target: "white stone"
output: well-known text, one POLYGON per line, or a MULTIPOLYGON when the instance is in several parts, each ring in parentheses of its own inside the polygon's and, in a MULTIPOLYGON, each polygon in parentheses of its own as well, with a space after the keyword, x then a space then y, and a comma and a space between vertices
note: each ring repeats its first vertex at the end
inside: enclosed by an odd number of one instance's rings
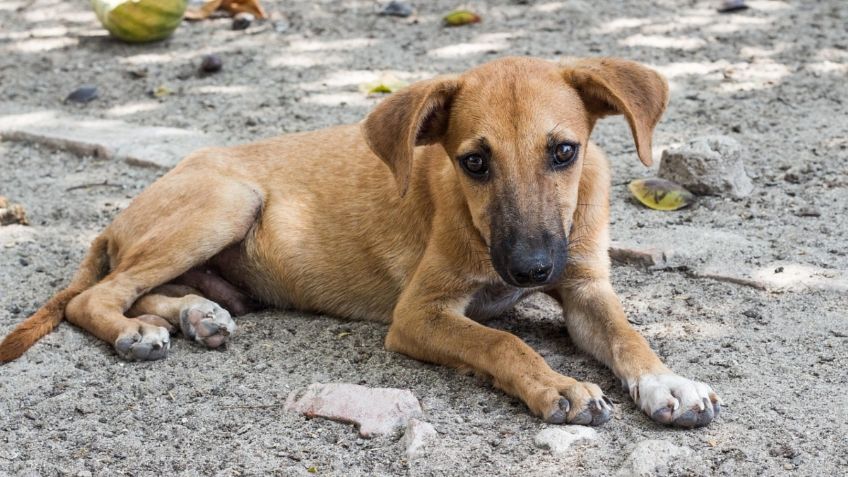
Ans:
POLYGON ((681 447, 664 440, 646 440, 640 442, 635 446, 617 474, 620 477, 646 477, 655 475, 664 468, 673 460, 687 457, 691 454, 691 450, 687 448, 681 447))
POLYGON ((285 405, 285 409, 303 414, 309 417, 322 417, 338 421, 358 424, 361 437, 389 434, 406 425, 411 418, 418 417, 422 414, 420 404, 411 391, 391 388, 372 388, 346 383, 312 383, 306 389, 290 392, 285 405))
POLYGON ((658 176, 676 182, 696 194, 705 195, 728 195, 735 198, 749 197, 753 190, 753 185, 745 170, 744 163, 745 150, 735 139, 725 136, 708 136, 694 139, 684 147, 663 150, 658 176))
POLYGON ((431 424, 414 418, 409 420, 403 437, 401 442, 404 447, 407 458, 411 460, 422 456, 427 453, 427 445, 437 436, 437 432, 431 424))
POLYGON ((551 427, 542 430, 535 436, 534 441, 537 446, 541 448, 549 449, 553 455, 560 455, 566 452, 571 446, 574 443, 581 440, 593 440, 597 438, 597 432, 593 429, 589 427, 576 425, 565 425, 567 426, 551 427))

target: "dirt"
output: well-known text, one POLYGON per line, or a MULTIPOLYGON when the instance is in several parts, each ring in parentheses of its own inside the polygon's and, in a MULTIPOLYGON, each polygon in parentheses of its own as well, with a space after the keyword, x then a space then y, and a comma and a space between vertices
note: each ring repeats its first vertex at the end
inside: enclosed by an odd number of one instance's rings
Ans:
MULTIPOLYGON (((522 336, 561 373, 598 383, 618 405, 614 419, 598 430, 598 439, 578 443, 559 457, 534 445, 534 436, 545 426, 520 403, 477 379, 384 351, 385 326, 291 312, 267 311, 240 318, 241 331, 223 352, 209 351, 177 338, 167 361, 123 363, 108 346, 65 323, 20 359, 0 368, 0 475, 315 475, 443 475, 608 475, 627 470, 631 450, 649 438, 687 449, 659 462, 656 473, 671 475, 845 475, 848 471, 848 299, 843 292, 813 287, 778 293, 693 276, 684 269, 658 271, 615 265, 612 279, 633 324, 677 373, 711 383, 726 402, 721 417, 707 428, 689 431, 663 428, 640 414, 608 370, 573 348, 554 304, 536 297, 491 324, 522 336), (317 380, 409 389, 421 400, 425 418, 440 433, 429 455, 408 462, 398 435, 364 439, 349 425, 283 412, 286 394, 317 380)), ((628 199, 627 181, 656 173, 641 166, 623 119, 601 122, 593 137, 608 153, 614 167, 612 236, 618 240, 674 233, 675 227, 692 226, 745 237, 760 247, 725 250, 721 260, 769 269, 774 262, 848 271, 848 5, 843 1, 749 1, 750 10, 719 16, 716 1, 657 1, 475 2, 467 4, 484 18, 479 25, 450 29, 440 26, 441 15, 459 5, 448 1, 417 2, 418 16, 408 19, 376 16, 373 2, 264 1, 274 20, 236 33, 225 19, 183 25, 170 40, 150 45, 126 45, 104 37, 85 0, 0 0, 0 102, 152 125, 196 129, 236 142, 359 120, 376 101, 359 93, 358 85, 388 70, 408 81, 459 70, 504 55, 564 56, 617 55, 651 64, 667 74, 673 87, 670 107, 655 136, 655 153, 705 134, 730 135, 750 150, 744 162, 756 189, 746 199, 702 198, 694 208, 672 213, 651 212, 628 199), (100 96, 86 105, 63 104, 65 96, 82 84, 97 84, 100 96), (195 74, 203 53, 220 54, 224 70, 204 77, 195 74), (148 93, 163 85, 173 93, 156 100, 148 93)), ((132 197, 164 172, 20 143, 0 142, 0 194, 26 207, 31 226, 0 226, 0 334, 4 334, 68 282, 88 243, 132 197)), ((707 233, 689 245, 695 250, 712 240, 707 233)))

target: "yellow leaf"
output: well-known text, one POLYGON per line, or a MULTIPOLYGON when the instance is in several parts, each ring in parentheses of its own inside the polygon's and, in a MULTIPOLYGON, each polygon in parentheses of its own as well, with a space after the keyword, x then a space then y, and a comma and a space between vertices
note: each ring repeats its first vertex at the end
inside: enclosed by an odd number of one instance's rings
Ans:
POLYGON ((634 197, 644 205, 652 209, 666 211, 673 211, 691 205, 695 199, 692 193, 685 189, 681 186, 673 182, 657 178, 651 178, 647 179, 638 179, 631 182, 628 187, 634 197))
POLYGON ((446 26, 460 26, 481 22, 481 17, 475 13, 467 10, 454 10, 446 15, 443 19, 446 26))
POLYGON ((171 89, 164 85, 161 85, 156 88, 155 89, 152 94, 155 98, 162 98, 172 94, 173 92, 171 89))
POLYGON ((318 470, 316 466, 311 466, 306 469, 308 473, 317 473, 317 469, 318 470))
POLYGON ((395 92, 409 85, 407 82, 400 79, 391 74, 388 73, 381 76, 378 80, 360 85, 360 91, 368 95, 377 94, 387 94, 395 92))

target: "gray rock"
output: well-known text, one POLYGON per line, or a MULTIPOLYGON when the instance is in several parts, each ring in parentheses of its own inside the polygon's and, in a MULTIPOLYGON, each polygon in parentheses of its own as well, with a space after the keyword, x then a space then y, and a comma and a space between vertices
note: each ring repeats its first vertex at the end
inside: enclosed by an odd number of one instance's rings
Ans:
POLYGON ((721 195, 736 198, 748 197, 753 190, 753 185, 745 170, 743 157, 747 152, 738 142, 728 136, 708 136, 693 139, 687 146, 663 151, 658 176, 676 182, 697 195, 721 195))
POLYGON ((288 396, 285 406, 286 410, 300 413, 310 417, 321 417, 343 422, 353 423, 359 426, 359 434, 364 437, 389 434, 406 425, 410 419, 421 415, 422 411, 418 399, 408 390, 385 388, 372 388, 346 383, 313 383, 303 390, 295 391, 288 396))
POLYGON ((405 449, 406 456, 411 460, 422 456, 427 453, 427 445, 437 436, 437 432, 431 424, 413 418, 408 421, 406 430, 401 442, 405 449))
POLYGON ((391 1, 379 10, 378 14, 384 16, 388 16, 407 17, 411 16, 414 12, 412 7, 408 4, 403 2, 397 1, 391 1))
POLYGON ((550 450, 552 454, 558 455, 564 453, 570 448, 572 444, 580 440, 593 440, 597 438, 597 432, 593 429, 589 427, 576 425, 566 425, 568 426, 552 427, 544 429, 535 435, 534 442, 538 447, 550 450))
POLYGON ((690 449, 681 447, 664 440, 646 440, 638 443, 633 449, 623 465, 616 474, 621 477, 634 477, 651 476, 662 473, 670 461, 677 459, 684 458, 692 454, 690 449))
POLYGON ((78 154, 125 161, 129 164, 169 169, 175 165, 186 155, 200 148, 221 145, 221 140, 200 132, 175 128, 142 126, 118 120, 110 120, 81 116, 71 116, 57 110, 33 110, 12 104, 0 105, 0 135, 5 140, 36 143, 78 154))

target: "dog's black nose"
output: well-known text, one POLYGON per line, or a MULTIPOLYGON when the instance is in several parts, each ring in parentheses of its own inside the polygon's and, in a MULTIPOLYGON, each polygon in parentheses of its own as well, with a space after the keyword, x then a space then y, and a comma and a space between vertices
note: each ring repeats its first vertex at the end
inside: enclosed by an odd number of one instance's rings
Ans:
POLYGON ((550 278, 553 267, 551 258, 545 254, 535 254, 523 260, 517 260, 511 264, 509 271, 511 276, 519 286, 531 286, 545 283, 550 278))

